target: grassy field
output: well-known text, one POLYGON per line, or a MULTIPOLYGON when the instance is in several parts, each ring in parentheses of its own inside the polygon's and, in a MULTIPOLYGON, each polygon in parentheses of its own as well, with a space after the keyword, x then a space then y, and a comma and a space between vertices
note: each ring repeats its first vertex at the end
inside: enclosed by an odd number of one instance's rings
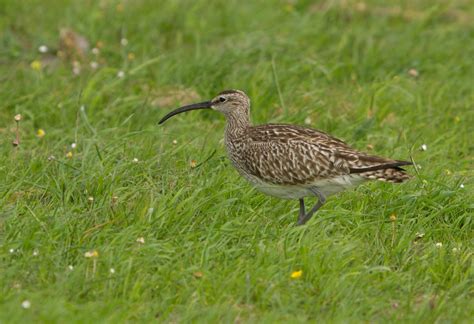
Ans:
POLYGON ((468 0, 436 1, 216 1, 2 1, 0 12, 0 322, 150 322, 384 322, 469 322, 474 316, 473 126, 474 122, 474 4, 468 0), (221 115, 211 112, 192 112, 158 126, 158 119, 178 105, 205 100, 230 87, 245 90, 252 99, 252 118, 255 123, 278 122, 305 124, 330 133, 365 151, 400 159, 415 159, 419 169, 410 168, 414 180, 401 185, 371 183, 331 198, 307 226, 295 227, 299 202, 274 199, 258 193, 240 177, 227 160, 222 140, 225 123, 221 115), (80 56, 76 36, 81 34, 91 46, 80 56), (16 138, 15 114, 20 114, 18 146, 11 145, 16 138), (72 29, 60 48, 60 28, 72 29), (49 48, 47 54, 37 51, 43 44, 49 48))

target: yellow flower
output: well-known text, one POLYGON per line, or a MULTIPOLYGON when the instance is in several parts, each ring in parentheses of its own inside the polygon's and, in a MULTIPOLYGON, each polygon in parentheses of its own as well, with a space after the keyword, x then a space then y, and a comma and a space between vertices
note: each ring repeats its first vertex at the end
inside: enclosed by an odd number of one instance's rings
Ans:
POLYGON ((129 61, 133 61, 135 58, 135 54, 133 53, 128 53, 127 57, 129 61))
POLYGON ((40 129, 37 130, 37 137, 39 138, 43 138, 45 135, 46 134, 44 130, 40 128, 40 129))
POLYGON ((293 279, 297 279, 301 277, 303 273, 303 271, 301 270, 297 270, 299 271, 293 271, 291 274, 291 278, 293 279))
POLYGON ((73 155, 73 154, 70 150, 66 155, 66 156, 68 159, 72 159, 73 155))
POLYGON ((87 258, 96 258, 100 255, 99 254, 97 250, 91 250, 93 251, 88 251, 83 255, 87 258))
POLYGON ((391 214, 390 217, 390 221, 394 222, 395 220, 396 222, 396 218, 397 220, 396 214, 391 214))
POLYGON ((191 168, 195 168, 197 165, 197 161, 195 160, 191 160, 190 162, 190 166, 191 168))
POLYGON ((35 60, 30 63, 30 67, 34 70, 38 71, 41 70, 42 66, 41 62, 37 60, 35 60))

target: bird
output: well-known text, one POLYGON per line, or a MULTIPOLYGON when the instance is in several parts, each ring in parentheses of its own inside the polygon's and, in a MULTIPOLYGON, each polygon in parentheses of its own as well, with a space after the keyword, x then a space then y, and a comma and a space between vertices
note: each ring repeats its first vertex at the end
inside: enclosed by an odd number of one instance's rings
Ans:
POLYGON ((304 225, 324 205, 328 197, 371 180, 385 181, 392 183, 400 183, 412 178, 402 167, 412 165, 412 162, 387 158, 368 154, 351 147, 343 141, 324 132, 310 128, 291 124, 274 124, 252 125, 250 118, 250 99, 242 90, 224 90, 211 100, 188 105, 175 109, 164 116, 158 123, 162 124, 175 115, 194 110, 211 109, 222 113, 226 119, 224 142, 229 159, 238 172, 258 190, 265 194, 279 198, 299 200, 299 212, 296 225, 304 225), (318 202, 306 213, 304 199, 309 197, 316 197, 318 202))

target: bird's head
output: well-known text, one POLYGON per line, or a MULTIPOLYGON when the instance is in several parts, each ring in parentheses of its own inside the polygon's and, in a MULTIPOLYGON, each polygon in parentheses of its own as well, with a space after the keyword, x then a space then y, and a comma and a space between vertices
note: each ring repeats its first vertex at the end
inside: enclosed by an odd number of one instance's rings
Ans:
POLYGON ((176 109, 172 111, 162 118, 159 123, 160 124, 164 123, 168 119, 175 115, 192 110, 203 109, 210 109, 218 111, 222 113, 227 117, 234 116, 240 116, 248 118, 249 114, 250 100, 244 92, 239 90, 224 90, 211 100, 184 106, 176 109))

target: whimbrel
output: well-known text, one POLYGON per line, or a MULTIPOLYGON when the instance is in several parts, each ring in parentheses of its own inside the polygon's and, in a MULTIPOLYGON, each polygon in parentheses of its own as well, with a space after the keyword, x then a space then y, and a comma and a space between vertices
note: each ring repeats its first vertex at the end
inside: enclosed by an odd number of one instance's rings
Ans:
POLYGON ((227 121, 225 132, 225 144, 229 158, 239 173, 263 193, 285 199, 299 199, 300 209, 297 224, 304 225, 325 202, 327 197, 370 180, 378 180, 396 183, 403 182, 411 177, 400 167, 413 164, 407 161, 396 160, 370 155, 352 148, 342 141, 321 131, 305 127, 285 124, 269 124, 252 126, 250 122, 250 98, 241 90, 227 90, 220 93, 212 100, 181 107, 169 113, 160 120, 160 125, 174 115, 197 109, 212 109, 223 113, 227 121), (304 197, 317 197, 318 201, 311 210, 305 213, 304 197))

